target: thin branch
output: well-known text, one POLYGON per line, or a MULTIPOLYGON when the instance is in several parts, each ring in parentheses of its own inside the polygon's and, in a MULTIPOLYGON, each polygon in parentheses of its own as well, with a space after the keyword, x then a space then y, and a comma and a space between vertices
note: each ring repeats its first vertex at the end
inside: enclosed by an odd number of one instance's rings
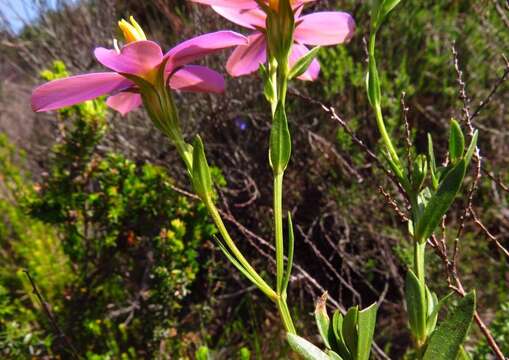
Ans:
POLYGON ((62 338, 68 348, 70 354, 73 359, 81 359, 77 351, 70 340, 65 334, 59 325, 58 322, 51 311, 48 303, 44 299, 42 295, 39 291, 33 279, 28 270, 23 270, 27 277, 32 287, 32 292, 37 298, 56 335, 58 338, 62 338))

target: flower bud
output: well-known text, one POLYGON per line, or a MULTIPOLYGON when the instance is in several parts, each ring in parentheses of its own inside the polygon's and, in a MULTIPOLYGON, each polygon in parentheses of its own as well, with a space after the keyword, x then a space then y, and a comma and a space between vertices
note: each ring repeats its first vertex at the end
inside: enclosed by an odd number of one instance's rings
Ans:
POLYGON ((290 53, 293 42, 293 36, 295 25, 295 15, 290 0, 272 0, 269 2, 270 8, 267 14, 266 26, 269 51, 271 56, 276 58, 281 66, 281 62, 286 62, 290 53))

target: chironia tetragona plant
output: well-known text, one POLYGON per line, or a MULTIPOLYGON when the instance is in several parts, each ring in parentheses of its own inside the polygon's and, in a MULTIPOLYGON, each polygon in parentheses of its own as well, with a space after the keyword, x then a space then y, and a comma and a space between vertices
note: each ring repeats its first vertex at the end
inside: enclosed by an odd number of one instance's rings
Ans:
MULTIPOLYGON (((289 214, 286 238, 283 229, 283 178, 290 161, 292 144, 286 102, 288 83, 293 79, 316 80, 320 69, 316 56, 321 47, 344 43, 351 39, 355 30, 353 18, 345 12, 320 12, 305 14, 305 7, 314 0, 192 0, 211 6, 218 14, 252 31, 247 37, 231 31, 218 31, 182 42, 164 55, 159 45, 147 39, 146 34, 134 19, 120 21, 119 26, 125 40, 121 48, 115 40, 114 49, 97 48, 94 53, 98 61, 112 71, 80 75, 52 81, 35 89, 31 98, 34 111, 47 111, 57 109, 109 94, 107 104, 124 115, 143 104, 154 125, 169 137, 183 160, 195 192, 203 202, 221 235, 218 246, 230 262, 277 306, 292 349, 307 359, 370 359, 378 305, 374 304, 364 309, 354 306, 343 314, 337 309, 330 318, 326 309, 326 294, 317 302, 315 318, 323 344, 323 349, 298 336, 287 301, 287 289, 291 275, 294 247, 293 223, 289 214), (198 135, 191 143, 186 141, 182 133, 177 109, 173 99, 173 91, 224 92, 224 79, 220 74, 206 67, 189 64, 204 56, 229 47, 236 47, 225 65, 231 76, 245 75, 258 71, 263 81, 263 92, 270 106, 272 122, 268 155, 274 182, 273 194, 276 277, 273 285, 266 281, 243 254, 229 233, 215 204, 216 196, 203 142, 198 135)), ((437 164, 430 135, 428 153, 416 156, 408 167, 403 165, 399 150, 394 144, 384 122, 381 89, 375 55, 376 35, 388 15, 401 0, 376 0, 373 7, 368 48, 369 60, 366 83, 369 102, 373 108, 388 164, 408 199, 411 216, 409 227, 414 249, 413 264, 408 270, 405 290, 408 319, 418 359, 450 359, 456 357, 467 334, 475 309, 475 292, 466 294, 446 319, 437 326, 439 312, 449 296, 439 299, 426 283, 425 251, 427 241, 434 233, 460 190, 467 170, 477 148, 477 131, 470 137, 468 147, 459 123, 452 119, 450 129, 448 162, 441 166, 437 164)))
POLYGON ((469 146, 465 148, 465 138, 458 122, 453 119, 450 124, 449 149, 449 163, 439 167, 435 158, 432 139, 428 135, 428 153, 416 156, 411 164, 404 166, 383 120, 381 86, 375 55, 376 35, 391 11, 399 4, 401 0, 375 1, 372 10, 371 30, 368 47, 368 70, 366 81, 368 99, 373 109, 385 152, 385 157, 408 200, 411 216, 408 225, 414 248, 413 265, 407 272, 405 287, 406 304, 409 324, 418 358, 431 359, 429 354, 433 354, 433 359, 451 359, 455 358, 466 335, 475 310, 475 293, 470 293, 462 300, 454 313, 435 331, 438 314, 448 296, 440 300, 435 293, 431 291, 426 283, 425 253, 427 241, 439 226, 461 188, 467 170, 477 146, 477 130, 472 136, 469 146), (462 318, 462 325, 455 328, 456 337, 442 329, 449 327, 456 318, 462 318), (438 345, 442 351, 435 351, 438 345))

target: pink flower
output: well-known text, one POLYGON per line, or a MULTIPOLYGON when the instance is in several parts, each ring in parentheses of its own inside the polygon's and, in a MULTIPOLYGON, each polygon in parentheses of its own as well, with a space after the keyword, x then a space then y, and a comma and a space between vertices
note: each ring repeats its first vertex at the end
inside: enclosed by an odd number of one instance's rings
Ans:
POLYGON ((39 112, 53 110, 73 105, 108 94, 107 105, 124 115, 142 104, 142 98, 135 83, 126 78, 123 74, 140 77, 149 82, 153 83, 161 65, 165 64, 165 75, 170 88, 183 91, 220 93, 225 90, 224 78, 219 73, 203 66, 188 64, 206 55, 229 47, 247 44, 247 39, 240 34, 230 31, 220 31, 202 35, 183 42, 164 54, 157 43, 147 40, 131 41, 120 49, 108 49, 100 47, 95 49, 94 54, 97 60, 112 71, 85 74, 52 81, 38 87, 33 91, 31 100, 33 110, 39 112))
MULTIPOLYGON (((241 26, 254 30, 248 37, 248 45, 238 45, 227 62, 227 70, 233 76, 239 76, 248 74, 257 70, 260 64, 266 63, 267 59, 266 26, 266 14, 254 0, 192 0, 192 1, 209 5, 219 14, 229 20, 241 26)), ((343 12, 317 12, 305 15, 301 15, 303 4, 316 0, 291 0, 295 13, 295 23, 294 42, 290 56, 290 67, 294 64, 310 50, 304 45, 314 45, 325 46, 338 44, 348 41, 353 36, 355 29, 355 22, 350 14, 343 12)), ((307 70, 299 78, 303 80, 316 80, 321 67, 315 58, 307 70)))

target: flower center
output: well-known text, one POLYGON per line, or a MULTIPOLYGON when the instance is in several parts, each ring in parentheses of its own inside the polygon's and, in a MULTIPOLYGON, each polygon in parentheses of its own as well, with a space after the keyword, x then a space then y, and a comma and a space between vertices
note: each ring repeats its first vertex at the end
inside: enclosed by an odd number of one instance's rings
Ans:
POLYGON ((136 41, 147 40, 146 36, 144 32, 140 26, 135 20, 132 16, 129 18, 129 22, 123 19, 117 23, 123 34, 125 42, 128 43, 134 42, 136 41))

